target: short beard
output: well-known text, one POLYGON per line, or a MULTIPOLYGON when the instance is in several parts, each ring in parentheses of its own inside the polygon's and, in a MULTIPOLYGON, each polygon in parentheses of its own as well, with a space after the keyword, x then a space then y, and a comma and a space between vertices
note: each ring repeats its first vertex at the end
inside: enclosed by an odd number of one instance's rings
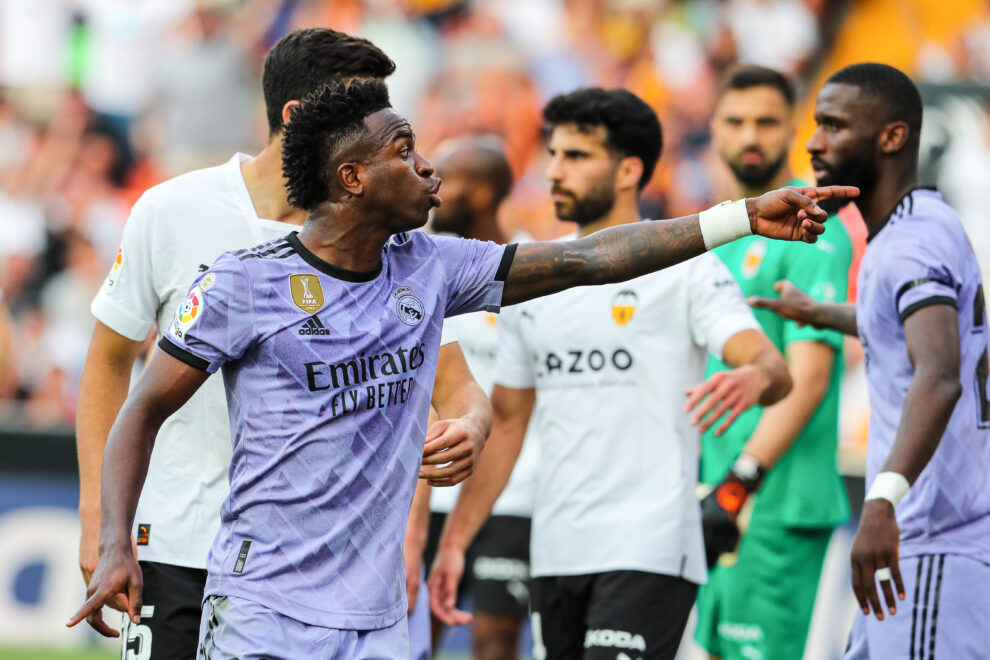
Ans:
POLYGON ((591 224, 599 220, 611 211, 615 202, 615 192, 610 178, 605 178, 601 184, 591 189, 581 198, 576 197, 571 198, 570 204, 555 202, 555 211, 559 220, 575 222, 581 227, 591 224))
POLYGON ((788 154, 785 149, 775 161, 759 166, 747 165, 731 160, 727 161, 729 166, 738 182, 747 188, 765 190, 779 173, 787 160, 788 154))
MULTIPOLYGON (((848 157, 834 166, 825 164, 827 174, 816 183, 820 186, 839 185, 855 186, 860 189, 860 195, 867 194, 873 190, 879 175, 877 166, 870 153, 848 157)), ((847 198, 832 198, 818 202, 819 206, 832 216, 851 201, 847 198)))

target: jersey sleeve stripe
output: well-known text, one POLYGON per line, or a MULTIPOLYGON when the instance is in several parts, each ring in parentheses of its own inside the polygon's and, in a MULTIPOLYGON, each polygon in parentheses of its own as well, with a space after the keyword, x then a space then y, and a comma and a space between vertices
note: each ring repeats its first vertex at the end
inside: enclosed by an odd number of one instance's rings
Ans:
POLYGON ((191 366, 202 371, 207 371, 210 364, 207 360, 205 360, 178 346, 164 336, 158 341, 158 346, 164 351, 170 355, 191 366))
POLYGON ((899 306, 900 299, 910 290, 916 287, 927 283, 934 282, 942 285, 948 288, 953 288, 951 282, 941 278, 933 277, 925 277, 910 281, 901 286, 895 296, 895 307, 899 306))
POLYGON ((495 281, 505 281, 514 258, 518 245, 517 243, 507 244, 506 246, 501 260, 494 276, 495 281))
POLYGON ((926 307, 936 305, 948 305, 954 308, 958 309, 957 301, 953 298, 948 296, 934 296, 918 301, 908 306, 900 313, 899 317, 902 324, 910 315, 919 310, 926 307))

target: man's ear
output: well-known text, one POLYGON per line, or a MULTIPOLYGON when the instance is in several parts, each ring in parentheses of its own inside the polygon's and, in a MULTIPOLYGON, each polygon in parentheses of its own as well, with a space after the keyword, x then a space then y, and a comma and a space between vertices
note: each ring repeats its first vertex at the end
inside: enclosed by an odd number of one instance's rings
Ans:
POLYGON ((644 168, 642 160, 639 157, 631 156, 623 158, 619 163, 615 175, 615 182, 616 190, 626 190, 632 188, 638 188, 639 182, 643 174, 644 168))
POLYGON ((886 125, 879 135, 879 146, 882 153, 886 155, 891 155, 896 153, 902 149, 906 144, 910 136, 910 129, 906 122, 900 121, 896 121, 886 125))
POLYGON ((291 110, 300 104, 300 100, 290 100, 283 106, 282 111, 282 119, 283 125, 289 123, 290 119, 291 110))
POLYGON ((340 164, 336 169, 337 181, 343 190, 347 193, 354 196, 359 196, 363 195, 363 189, 365 181, 365 169, 363 165, 353 161, 340 164))

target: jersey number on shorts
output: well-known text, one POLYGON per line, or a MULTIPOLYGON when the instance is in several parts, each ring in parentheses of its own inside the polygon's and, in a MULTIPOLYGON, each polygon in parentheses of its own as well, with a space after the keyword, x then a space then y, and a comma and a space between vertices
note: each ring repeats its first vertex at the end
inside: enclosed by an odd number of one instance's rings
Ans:
MULTIPOLYGON (((151 659, 152 639, 152 631, 148 626, 141 624, 133 624, 124 613, 123 618, 122 635, 124 639, 122 646, 121 660, 147 660, 151 659)), ((144 606, 141 612, 141 619, 151 618, 154 611, 153 607, 144 606)))

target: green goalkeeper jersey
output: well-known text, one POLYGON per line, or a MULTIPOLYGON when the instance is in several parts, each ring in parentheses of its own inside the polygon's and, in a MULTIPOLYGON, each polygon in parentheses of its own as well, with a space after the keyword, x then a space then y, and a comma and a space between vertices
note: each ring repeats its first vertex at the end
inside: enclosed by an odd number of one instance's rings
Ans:
MULTIPOLYGON (((836 349, 829 390, 820 405, 790 449, 768 473, 755 501, 751 525, 772 525, 794 527, 827 527, 842 523, 849 515, 848 501, 837 467, 839 389, 843 366, 843 336, 838 331, 801 327, 767 310, 753 309, 764 331, 783 354, 788 344, 795 341, 821 341, 836 349)), ((714 251, 730 269, 746 296, 777 297, 773 285, 780 280, 788 280, 819 301, 845 302, 852 254, 851 240, 839 217, 833 216, 826 224, 826 231, 815 244, 783 242, 752 236, 721 246, 714 251)), ((700 479, 703 484, 715 484, 720 482, 758 424, 763 408, 756 406, 741 415, 723 436, 715 437, 711 429, 702 436, 700 479)), ((712 356, 706 373, 730 368, 712 356)))

